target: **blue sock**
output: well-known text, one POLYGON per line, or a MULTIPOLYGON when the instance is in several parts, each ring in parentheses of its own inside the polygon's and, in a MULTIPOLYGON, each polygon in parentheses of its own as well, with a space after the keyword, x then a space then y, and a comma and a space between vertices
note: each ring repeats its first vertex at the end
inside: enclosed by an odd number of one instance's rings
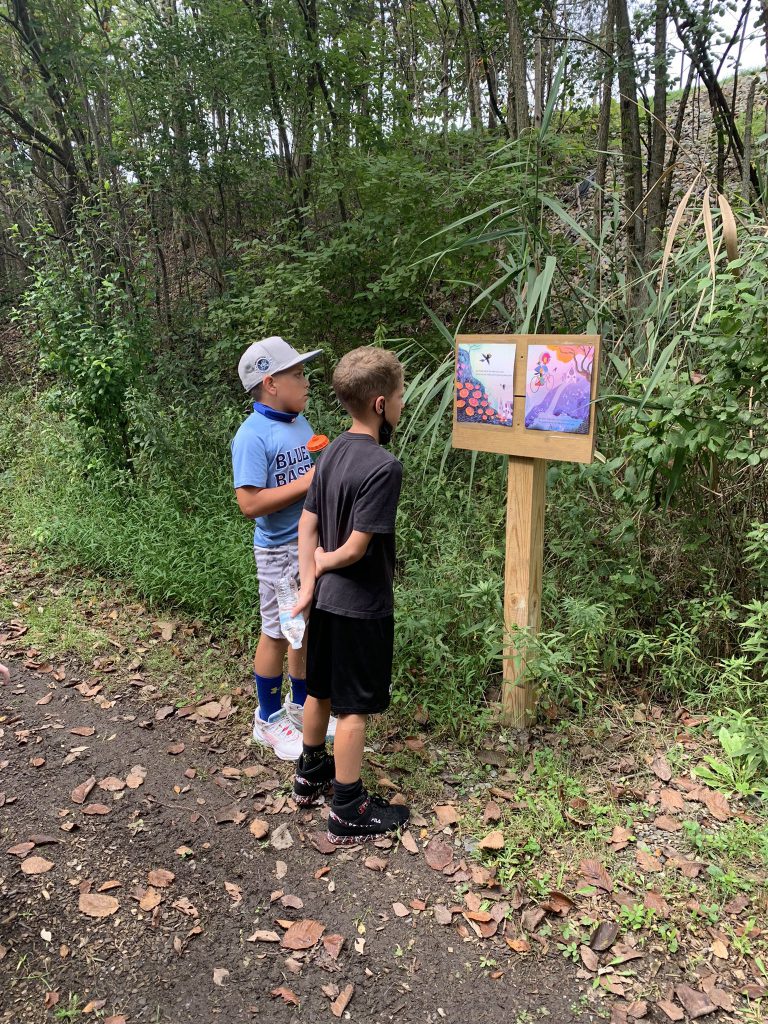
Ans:
POLYGON ((269 717, 280 709, 282 705, 282 675, 275 677, 263 677, 254 672, 254 680, 258 697, 260 717, 263 721, 267 721, 269 717))
POLYGON ((299 679, 289 674, 289 678, 291 686, 291 699, 294 703, 304 706, 307 696, 306 679, 299 679))

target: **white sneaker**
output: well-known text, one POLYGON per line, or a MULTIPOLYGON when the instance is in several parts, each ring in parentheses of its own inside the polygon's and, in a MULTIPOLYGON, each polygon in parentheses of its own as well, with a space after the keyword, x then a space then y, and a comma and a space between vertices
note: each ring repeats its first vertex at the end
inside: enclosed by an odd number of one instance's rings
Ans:
MULTIPOLYGON (((299 732, 303 732, 303 721, 304 705, 292 702, 289 695, 287 695, 283 705, 283 708, 290 721, 299 732)), ((326 740, 334 740, 337 722, 337 718, 331 715, 329 719, 326 736, 326 740)))
POLYGON ((266 722, 261 719, 258 706, 254 716, 253 735, 254 742, 273 748, 277 757, 282 760, 297 761, 302 752, 303 746, 302 735, 285 713, 285 709, 281 708, 271 716, 266 722))

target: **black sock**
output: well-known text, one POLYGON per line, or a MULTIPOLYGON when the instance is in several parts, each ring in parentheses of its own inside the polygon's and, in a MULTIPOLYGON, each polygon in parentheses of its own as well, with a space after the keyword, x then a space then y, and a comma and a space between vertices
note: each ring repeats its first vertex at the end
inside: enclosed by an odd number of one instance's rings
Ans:
POLYGON ((325 742, 315 746, 310 745, 303 743, 303 754, 304 764, 306 768, 310 768, 323 760, 325 756, 326 750, 325 742))
POLYGON ((333 802, 341 807, 355 800, 364 793, 362 782, 359 778, 356 782, 347 784, 341 783, 335 780, 333 783, 333 802))

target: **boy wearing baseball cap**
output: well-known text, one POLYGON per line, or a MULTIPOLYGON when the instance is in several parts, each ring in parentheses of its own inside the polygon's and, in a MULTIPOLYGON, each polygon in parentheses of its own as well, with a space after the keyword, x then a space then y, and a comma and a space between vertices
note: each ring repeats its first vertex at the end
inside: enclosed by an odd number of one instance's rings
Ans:
MULTIPOLYGON (((243 387, 253 400, 253 411, 241 425, 232 442, 233 479, 238 505, 245 516, 255 520, 254 551, 258 577, 262 629, 254 660, 254 676, 258 699, 253 728, 253 741, 273 748, 278 759, 297 760, 302 752, 303 707, 306 697, 305 649, 291 650, 281 631, 275 585, 287 572, 298 578, 298 523, 313 474, 312 461, 305 446, 314 433, 302 414, 308 399, 308 383, 303 366, 322 353, 319 349, 302 355, 278 336, 251 344, 239 360, 238 371, 243 387), (290 692, 282 703, 283 666, 287 649, 290 692)), ((330 722, 329 735, 333 734, 335 722, 330 722)))

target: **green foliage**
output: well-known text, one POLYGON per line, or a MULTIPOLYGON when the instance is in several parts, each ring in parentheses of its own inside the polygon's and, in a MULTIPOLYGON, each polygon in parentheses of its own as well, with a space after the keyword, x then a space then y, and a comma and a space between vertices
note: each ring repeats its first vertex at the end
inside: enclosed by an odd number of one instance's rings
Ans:
POLYGON ((44 230, 38 231, 29 249, 31 281, 14 316, 18 323, 30 331, 39 348, 41 370, 58 381, 47 398, 55 407, 72 416, 81 431, 80 436, 93 454, 106 453, 114 465, 129 468, 132 451, 127 403, 130 391, 137 387, 150 350, 151 323, 148 307, 152 297, 137 265, 133 266, 129 288, 125 268, 106 253, 107 239, 99 222, 99 211, 82 211, 77 236, 65 249, 44 230))

